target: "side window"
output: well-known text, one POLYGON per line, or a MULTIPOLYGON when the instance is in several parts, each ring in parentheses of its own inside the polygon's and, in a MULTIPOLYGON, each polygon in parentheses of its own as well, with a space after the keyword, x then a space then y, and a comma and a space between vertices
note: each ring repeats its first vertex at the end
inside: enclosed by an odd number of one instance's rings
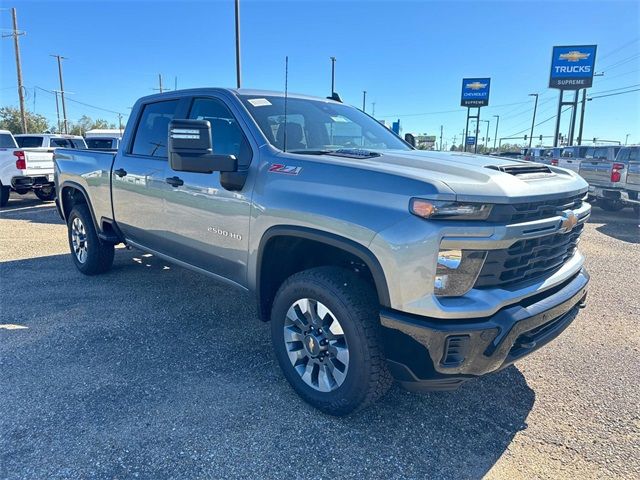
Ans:
POLYGON ((174 117, 178 106, 179 100, 173 100, 169 101, 159 102, 145 105, 137 127, 131 153, 135 155, 141 155, 162 158, 167 158, 168 127, 170 122, 174 117))
POLYGON ((595 149, 593 148, 588 148, 586 149, 585 158, 589 159, 596 158, 598 157, 595 157, 595 149))
POLYGON ((189 119, 207 120, 211 123, 213 154, 230 155, 235 155, 240 166, 247 166, 251 163, 252 152, 249 144, 235 118, 226 105, 220 100, 209 98, 196 98, 193 102, 189 116, 189 119))
POLYGON ((631 148, 630 150, 629 148, 628 155, 629 161, 638 161, 640 158, 640 149, 636 148, 631 148))
POLYGON ((62 138, 51 138, 49 144, 50 148, 51 147, 72 148, 74 148, 73 147, 69 141, 69 140, 62 138))

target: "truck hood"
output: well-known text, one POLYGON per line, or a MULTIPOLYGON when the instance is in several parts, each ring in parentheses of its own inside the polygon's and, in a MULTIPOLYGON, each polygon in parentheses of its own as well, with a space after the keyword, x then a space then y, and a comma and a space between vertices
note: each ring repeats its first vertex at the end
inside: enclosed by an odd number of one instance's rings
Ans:
POLYGON ((449 152, 389 150, 376 152, 381 156, 362 158, 340 157, 329 155, 322 156, 325 161, 349 166, 355 168, 387 173, 429 183, 439 191, 438 199, 449 200, 500 203, 525 202, 579 194, 587 191, 588 184, 575 173, 565 169, 529 162, 498 157, 457 152, 449 152))

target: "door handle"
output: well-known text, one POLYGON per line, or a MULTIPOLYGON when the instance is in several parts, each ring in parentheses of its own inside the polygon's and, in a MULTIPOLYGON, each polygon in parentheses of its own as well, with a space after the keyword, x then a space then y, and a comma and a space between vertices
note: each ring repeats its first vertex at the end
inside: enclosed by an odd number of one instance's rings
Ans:
POLYGON ((114 173, 119 177, 123 177, 127 175, 127 171, 121 168, 114 171, 114 173))
POLYGON ((176 176, 172 177, 170 177, 166 178, 166 182, 174 187, 178 187, 183 185, 184 183, 184 181, 178 177, 176 176))

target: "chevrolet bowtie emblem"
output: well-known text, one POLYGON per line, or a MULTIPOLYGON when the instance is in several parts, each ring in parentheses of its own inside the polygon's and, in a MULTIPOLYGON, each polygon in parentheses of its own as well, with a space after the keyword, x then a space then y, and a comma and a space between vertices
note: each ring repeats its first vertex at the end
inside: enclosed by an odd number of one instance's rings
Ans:
POLYGON ((309 348, 312 352, 314 350, 315 346, 315 342, 313 338, 314 337, 309 337, 308 344, 309 344, 309 348))
POLYGON ((578 223, 578 219, 573 211, 569 210, 569 211, 562 211, 563 220, 561 221, 560 230, 561 233, 567 233, 572 231, 578 223))
POLYGON ((579 51, 571 51, 566 53, 559 55, 559 59, 564 60, 566 60, 570 62, 578 62, 578 61, 587 59, 590 55, 590 53, 583 53, 579 51))
POLYGON ((485 88, 487 85, 486 83, 482 83, 475 81, 477 82, 469 83, 466 86, 466 88, 473 90, 477 90, 485 88))

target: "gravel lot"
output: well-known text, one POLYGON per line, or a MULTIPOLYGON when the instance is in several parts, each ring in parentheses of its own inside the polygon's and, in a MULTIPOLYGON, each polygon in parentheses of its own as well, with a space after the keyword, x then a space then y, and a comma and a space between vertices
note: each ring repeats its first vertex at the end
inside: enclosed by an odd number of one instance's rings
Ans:
POLYGON ((88 279, 75 270, 68 253, 65 228, 51 204, 41 204, 32 196, 13 198, 0 215, 0 479, 97 478, 401 478, 640 478, 640 337, 637 332, 640 309, 640 236, 637 219, 630 209, 612 215, 596 208, 581 243, 592 278, 588 306, 570 328, 551 345, 498 374, 467 384, 457 392, 414 395, 395 387, 380 403, 365 411, 342 420, 326 416, 303 404, 281 376, 271 350, 267 325, 258 321, 251 298, 206 278, 133 250, 118 249, 112 272, 88 279))

